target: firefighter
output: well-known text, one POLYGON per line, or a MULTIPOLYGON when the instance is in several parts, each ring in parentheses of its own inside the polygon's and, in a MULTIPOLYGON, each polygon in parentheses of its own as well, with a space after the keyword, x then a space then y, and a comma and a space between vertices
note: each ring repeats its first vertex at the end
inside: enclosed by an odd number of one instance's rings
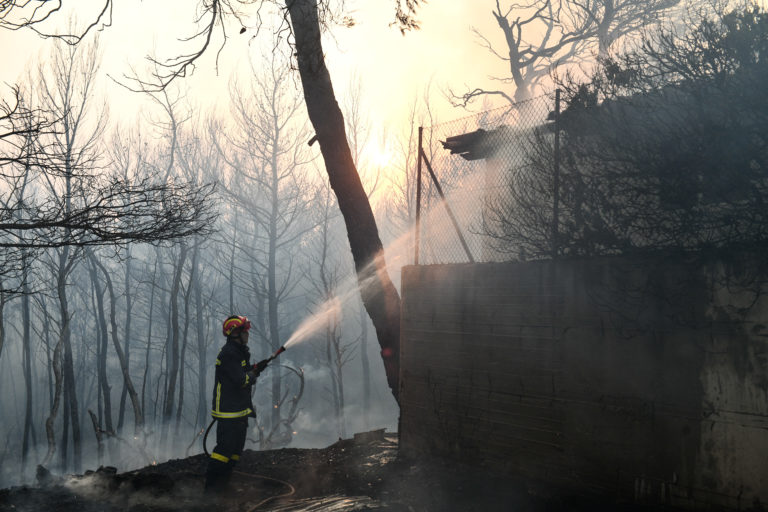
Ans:
POLYGON ((227 340, 216 358, 215 383, 213 392, 212 415, 217 422, 216 435, 216 445, 210 456, 207 469, 205 487, 206 492, 218 492, 225 488, 229 480, 233 468, 240 458, 245 443, 248 426, 248 417, 256 417, 251 398, 251 389, 259 375, 266 366, 266 360, 251 367, 250 360, 250 353, 247 345, 249 336, 250 322, 245 316, 232 315, 224 321, 222 331, 227 340))

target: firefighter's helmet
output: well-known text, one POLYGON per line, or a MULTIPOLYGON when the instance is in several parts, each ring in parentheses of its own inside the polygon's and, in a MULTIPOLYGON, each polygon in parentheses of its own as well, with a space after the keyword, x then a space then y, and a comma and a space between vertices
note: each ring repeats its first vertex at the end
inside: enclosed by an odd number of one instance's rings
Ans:
POLYGON ((251 327, 251 322, 245 316, 233 315, 225 320, 223 324, 222 331, 224 335, 228 337, 234 334, 236 334, 243 330, 248 331, 251 327))

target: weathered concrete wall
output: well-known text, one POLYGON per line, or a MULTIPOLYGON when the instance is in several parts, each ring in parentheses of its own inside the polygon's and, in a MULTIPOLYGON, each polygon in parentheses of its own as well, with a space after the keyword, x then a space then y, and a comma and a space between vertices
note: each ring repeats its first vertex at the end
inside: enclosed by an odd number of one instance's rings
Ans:
POLYGON ((567 494, 597 494, 610 499, 661 503, 694 508, 712 505, 741 508, 768 501, 768 306, 759 258, 743 257, 736 263, 660 258, 639 260, 605 258, 579 261, 405 267, 402 275, 401 448, 405 454, 433 453, 501 470, 567 494))

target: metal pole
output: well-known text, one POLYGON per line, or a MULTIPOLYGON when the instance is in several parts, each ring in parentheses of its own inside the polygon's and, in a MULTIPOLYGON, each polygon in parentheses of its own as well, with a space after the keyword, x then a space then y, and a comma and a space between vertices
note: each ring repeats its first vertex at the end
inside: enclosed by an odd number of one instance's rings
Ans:
POLYGON ((552 259, 557 258, 559 247, 559 204, 560 172, 560 124, 559 120, 560 114, 560 104, 561 90, 557 88, 555 96, 555 103, 554 120, 555 126, 553 176, 553 212, 552 235, 552 259))
POLYGON ((427 167, 427 169, 435 185, 436 189, 442 200, 451 221, 456 231, 460 241, 470 262, 474 263, 475 261, 466 242, 456 219, 449 205, 441 187, 434 173, 430 163, 425 153, 422 150, 421 155, 427 167))
POLYGON ((420 216, 422 187, 422 153, 423 127, 419 127, 418 132, 418 145, 417 168, 416 201, 415 226, 415 251, 414 264, 419 265, 420 231, 420 216))

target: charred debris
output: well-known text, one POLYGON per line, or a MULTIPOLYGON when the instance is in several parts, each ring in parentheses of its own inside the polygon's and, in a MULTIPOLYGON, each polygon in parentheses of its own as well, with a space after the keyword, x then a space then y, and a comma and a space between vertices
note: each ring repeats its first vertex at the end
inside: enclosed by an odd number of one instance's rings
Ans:
POLYGON ((365 510, 408 511, 444 511, 545 510, 544 502, 530 497, 522 485, 516 485, 506 477, 485 474, 482 470, 443 460, 428 459, 410 460, 398 456, 397 435, 381 430, 358 434, 321 449, 286 448, 266 451, 246 450, 226 493, 207 497, 203 492, 206 457, 201 454, 121 473, 111 466, 77 475, 55 475, 40 465, 37 474, 37 484, 0 490, 0 512, 22 511, 79 512, 144 512, 232 510, 243 511, 297 511, 302 510, 343 512, 365 510))

